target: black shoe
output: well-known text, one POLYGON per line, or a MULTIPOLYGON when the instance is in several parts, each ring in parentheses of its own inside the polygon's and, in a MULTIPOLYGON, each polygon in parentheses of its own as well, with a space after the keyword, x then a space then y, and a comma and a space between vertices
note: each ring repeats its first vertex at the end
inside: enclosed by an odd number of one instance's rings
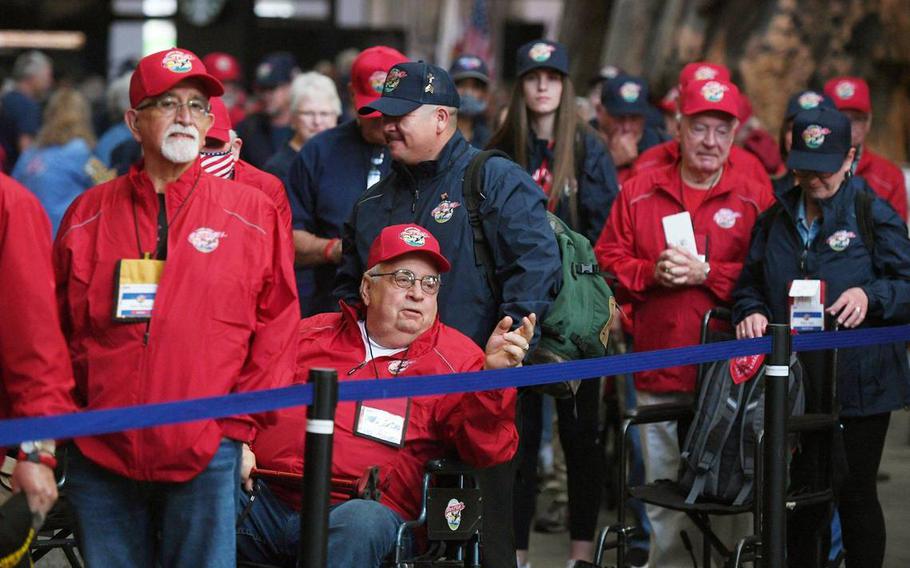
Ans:
POLYGON ((647 549, 639 548, 631 548, 626 556, 627 565, 633 567, 641 567, 647 564, 649 557, 649 552, 647 549))

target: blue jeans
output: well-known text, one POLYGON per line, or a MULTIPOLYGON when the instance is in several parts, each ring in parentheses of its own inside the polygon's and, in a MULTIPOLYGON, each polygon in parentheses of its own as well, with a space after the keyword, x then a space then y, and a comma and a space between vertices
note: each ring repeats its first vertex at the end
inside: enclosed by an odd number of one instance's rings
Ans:
MULTIPOLYGON (((379 568, 382 562, 394 548, 398 527, 403 522, 399 515, 386 506, 374 501, 354 499, 331 507, 329 515, 328 558, 327 568, 379 568)), ((257 481, 256 499, 237 528, 238 555, 240 559, 252 562, 276 565, 289 568, 295 567, 300 541, 300 514, 274 496, 265 483, 257 481)), ((239 487, 236 494, 238 513, 244 511, 250 503, 250 495, 239 487)))
POLYGON ((68 451, 68 475, 65 492, 75 511, 80 551, 89 567, 155 568, 161 566, 172 568, 232 568, 236 567, 235 514, 234 490, 239 480, 240 443, 225 438, 207 468, 190 481, 178 483, 136 481, 116 474, 97 465, 81 454, 73 444, 68 451))

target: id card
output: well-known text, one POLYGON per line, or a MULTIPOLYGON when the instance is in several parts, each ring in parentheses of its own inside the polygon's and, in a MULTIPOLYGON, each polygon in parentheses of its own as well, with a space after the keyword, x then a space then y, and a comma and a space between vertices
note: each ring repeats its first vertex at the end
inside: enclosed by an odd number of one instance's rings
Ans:
POLYGON ((121 259, 117 264, 115 279, 114 309, 113 320, 120 322, 136 322, 147 321, 152 315, 156 294, 163 270, 165 261, 146 259, 121 259))
POLYGON ((403 447, 406 434, 410 408, 410 399, 388 399, 361 402, 357 403, 354 428, 355 435, 377 441, 398 448, 403 447))

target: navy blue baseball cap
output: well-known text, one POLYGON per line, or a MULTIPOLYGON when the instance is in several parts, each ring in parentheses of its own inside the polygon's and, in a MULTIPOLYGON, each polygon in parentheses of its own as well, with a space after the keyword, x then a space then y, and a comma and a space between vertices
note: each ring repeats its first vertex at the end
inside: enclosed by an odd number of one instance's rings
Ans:
POLYGON ((297 62, 291 54, 286 52, 277 52, 269 55, 257 66, 255 83, 256 87, 269 89, 291 82, 298 67, 297 62))
POLYGON ((460 56, 454 61, 449 70, 449 74, 454 82, 470 78, 479 80, 485 84, 489 84, 489 72, 486 64, 480 57, 473 55, 465 54, 460 56))
POLYGON ((836 108, 833 103, 828 97, 821 93, 813 90, 805 90, 794 95, 788 100, 786 112, 785 116, 785 120, 791 120, 800 112, 817 108, 836 108))
POLYGON ((799 170, 832 173, 840 169, 851 147, 851 124, 849 119, 836 109, 821 107, 800 112, 795 116, 792 131, 792 148, 787 158, 787 167, 794 170, 799 170))
POLYGON ((517 62, 516 66, 518 78, 537 68, 547 68, 555 70, 567 76, 569 72, 569 62, 567 49, 560 43, 541 39, 529 42, 517 49, 517 62))
POLYGON ((460 98, 453 81, 447 72, 438 66, 419 61, 395 64, 388 72, 381 96, 370 104, 359 109, 359 114, 363 115, 378 111, 383 115, 396 117, 406 115, 421 105, 438 105, 457 108, 460 106, 460 98))
POLYGON ((648 87, 644 80, 638 77, 624 74, 620 74, 604 82, 601 94, 601 103, 610 115, 619 116, 632 116, 645 115, 648 111, 648 87))

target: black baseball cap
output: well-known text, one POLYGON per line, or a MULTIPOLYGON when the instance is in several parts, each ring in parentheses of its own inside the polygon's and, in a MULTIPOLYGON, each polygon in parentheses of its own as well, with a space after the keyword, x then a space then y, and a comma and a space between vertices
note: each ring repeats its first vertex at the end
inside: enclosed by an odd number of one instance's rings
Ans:
POLYGON ((792 148, 787 158, 787 167, 794 170, 799 170, 832 173, 840 169, 851 147, 851 127, 850 120, 836 109, 821 107, 800 112, 795 116, 792 131, 792 148))
POLYGON ((539 68, 547 68, 555 70, 567 76, 569 72, 569 62, 567 48, 561 43, 541 39, 528 42, 517 49, 517 75, 520 77, 532 70, 539 68))
POLYGON ((836 108, 831 100, 826 96, 818 91, 810 90, 805 90, 794 95, 788 100, 786 112, 785 116, 785 120, 792 120, 798 113, 803 111, 821 107, 828 108, 836 108))
POLYGON ((485 84, 489 84, 489 72, 486 64, 483 59, 477 56, 468 54, 465 54, 460 56, 454 61, 449 70, 452 80, 456 82, 465 79, 471 78, 479 80, 485 84))
POLYGON ((257 67, 255 83, 256 87, 268 89, 277 87, 291 82, 298 69, 297 63, 293 55, 287 52, 275 52, 264 58, 257 67))
POLYGON ((619 116, 635 116, 648 114, 648 87, 644 80, 638 77, 624 74, 620 74, 604 82, 601 94, 601 103, 610 115, 619 116))
POLYGON ((438 105, 457 108, 460 106, 460 98, 453 81, 447 72, 438 66, 419 61, 399 63, 393 66, 388 72, 381 97, 358 111, 362 115, 377 111, 384 115, 396 117, 405 115, 422 105, 438 105))

